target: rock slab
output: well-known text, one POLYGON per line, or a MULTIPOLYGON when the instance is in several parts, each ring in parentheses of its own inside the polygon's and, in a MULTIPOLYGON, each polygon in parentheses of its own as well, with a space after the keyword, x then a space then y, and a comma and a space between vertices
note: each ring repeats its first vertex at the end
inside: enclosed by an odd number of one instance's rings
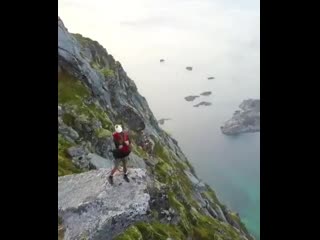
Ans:
POLYGON ((58 213, 61 218, 66 229, 64 239, 73 240, 85 238, 86 239, 98 240, 102 239, 106 240, 111 239, 122 231, 131 224, 137 221, 146 220, 149 207, 150 196, 147 192, 147 180, 146 171, 138 168, 129 169, 129 183, 125 182, 121 173, 115 174, 113 187, 107 181, 109 173, 111 169, 101 169, 75 175, 69 175, 58 178, 58 213))

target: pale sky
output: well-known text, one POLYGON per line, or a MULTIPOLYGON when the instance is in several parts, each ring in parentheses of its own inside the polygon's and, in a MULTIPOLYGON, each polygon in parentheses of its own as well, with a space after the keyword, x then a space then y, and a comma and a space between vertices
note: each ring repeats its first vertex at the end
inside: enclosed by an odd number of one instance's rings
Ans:
POLYGON ((63 20, 69 31, 79 33, 98 41, 108 49, 116 58, 120 59, 125 58, 124 53, 128 54, 138 48, 143 48, 143 51, 157 47, 167 45, 173 47, 181 47, 188 48, 193 47, 193 43, 197 41, 197 45, 209 45, 214 37, 214 44, 219 46, 219 51, 234 51, 229 47, 233 45, 236 47, 243 45, 248 48, 260 48, 260 13, 258 0, 240 0, 236 1, 226 0, 163 0, 159 1, 153 0, 92 0, 88 1, 80 0, 59 0, 59 15, 63 20))
MULTIPOLYGON (((155 94, 153 90, 156 85, 159 89, 164 84, 175 83, 178 87, 186 76, 179 70, 190 64, 198 71, 197 78, 203 78, 207 74, 213 74, 221 80, 217 83, 221 93, 230 98, 236 96, 240 98, 248 96, 259 97, 260 82, 260 0, 163 0, 159 1, 153 0, 59 0, 59 15, 70 32, 78 33, 97 41, 107 49, 108 53, 112 54, 122 65, 127 73, 136 83, 141 94, 146 96, 153 106, 151 94, 155 94), (159 58, 164 58, 170 62, 171 69, 167 76, 156 74, 159 58)), ((189 88, 181 89, 181 94, 185 94, 196 87, 190 82, 189 88)))

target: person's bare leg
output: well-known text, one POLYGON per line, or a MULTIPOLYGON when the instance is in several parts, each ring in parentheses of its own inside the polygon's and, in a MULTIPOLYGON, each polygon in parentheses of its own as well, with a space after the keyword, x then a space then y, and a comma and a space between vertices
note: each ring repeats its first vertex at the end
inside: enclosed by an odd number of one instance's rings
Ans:
POLYGON ((119 159, 115 159, 114 164, 115 162, 115 165, 113 169, 112 169, 110 174, 108 180, 111 185, 113 185, 113 176, 117 169, 118 169, 119 163, 119 159))
POLYGON ((111 172, 110 175, 111 176, 113 176, 117 169, 117 167, 114 167, 111 172))
POLYGON ((127 169, 126 162, 127 158, 126 157, 122 159, 123 167, 124 177, 125 181, 130 182, 128 177, 127 176, 127 169))
POLYGON ((127 173, 127 169, 126 162, 126 158, 124 158, 122 159, 123 167, 123 171, 126 176, 127 173))

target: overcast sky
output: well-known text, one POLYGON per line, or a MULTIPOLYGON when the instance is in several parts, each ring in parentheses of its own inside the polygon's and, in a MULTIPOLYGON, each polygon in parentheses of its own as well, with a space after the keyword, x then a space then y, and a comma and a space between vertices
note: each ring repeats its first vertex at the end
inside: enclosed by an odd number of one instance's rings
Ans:
MULTIPOLYGON (((225 84, 225 93, 230 90, 230 95, 238 94, 255 96, 259 97, 260 77, 260 0, 163 0, 159 1, 151 0, 59 0, 59 15, 70 32, 79 33, 97 41, 105 47, 122 65, 131 78, 140 86, 140 90, 147 94, 154 83, 150 81, 155 76, 154 61, 158 62, 160 58, 169 59, 171 65, 178 69, 186 64, 191 64, 202 73, 213 71, 221 80, 221 84, 225 84)), ((183 81, 172 78, 179 74, 171 72, 172 79, 169 81, 183 81)))
POLYGON ((166 44, 172 46, 188 47, 189 42, 191 46, 195 41, 199 45, 207 44, 213 36, 215 40, 215 44, 219 44, 220 51, 233 45, 236 48, 243 45, 249 48, 254 48, 259 49, 260 19, 259 0, 239 0, 235 1, 227 0, 163 0, 159 1, 153 0, 92 0, 88 1, 82 0, 59 0, 59 15, 62 19, 70 32, 77 32, 89 37, 98 41, 118 57, 126 50, 133 47, 139 48, 143 46, 147 48, 166 44))

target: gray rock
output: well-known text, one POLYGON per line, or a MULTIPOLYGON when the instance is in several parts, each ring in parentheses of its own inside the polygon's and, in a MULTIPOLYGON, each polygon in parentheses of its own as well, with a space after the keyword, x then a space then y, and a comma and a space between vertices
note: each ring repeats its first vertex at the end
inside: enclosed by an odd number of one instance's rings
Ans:
POLYGON ((59 115, 58 120, 58 127, 59 127, 64 124, 64 123, 61 117, 59 115))
POLYGON ((224 222, 228 223, 228 222, 221 208, 218 204, 215 204, 215 209, 217 210, 218 218, 224 222))
POLYGON ((157 121, 160 123, 158 124, 162 125, 166 122, 165 121, 171 120, 172 119, 164 118, 157 121))
POLYGON ((135 181, 125 182, 120 174, 114 176, 114 186, 110 186, 107 180, 109 169, 101 169, 80 174, 64 176, 58 178, 58 215, 61 217, 66 228, 65 239, 76 240, 86 237, 93 240, 110 240, 123 231, 130 225, 138 221, 144 221, 148 219, 147 212, 149 205, 150 196, 147 192, 146 171, 141 169, 130 169, 129 178, 133 177, 139 180, 140 184, 135 181), (118 183, 123 183, 120 185, 115 185, 118 183))
POLYGON ((105 139, 95 139, 97 140, 92 142, 94 146, 95 150, 96 153, 104 158, 108 159, 113 160, 113 154, 108 151, 111 150, 115 148, 112 137, 109 138, 105 139))
POLYGON ((81 147, 77 146, 73 146, 75 147, 71 147, 67 149, 67 153, 68 153, 70 157, 75 158, 83 156, 87 154, 87 152, 84 148, 80 146, 81 147))
POLYGON ((128 157, 128 163, 127 161, 128 167, 133 167, 137 168, 146 169, 146 164, 144 160, 140 157, 132 152, 131 152, 129 156, 128 157))
POLYGON ((145 164, 146 162, 146 165, 153 167, 157 166, 156 165, 159 161, 159 159, 152 156, 151 156, 146 160, 145 164))
POLYGON ((218 216, 217 212, 212 208, 209 206, 208 205, 207 209, 209 213, 212 217, 217 218, 218 216))
POLYGON ((113 167, 113 163, 112 159, 110 159, 104 158, 98 155, 93 153, 89 153, 87 157, 88 160, 92 166, 96 169, 107 168, 111 168, 113 167))
POLYGON ((238 230, 241 230, 241 228, 239 224, 235 221, 233 219, 230 215, 230 213, 226 213, 228 214, 225 214, 227 220, 230 225, 234 227, 238 230))
POLYGON ((63 114, 62 107, 60 106, 58 106, 58 116, 62 116, 63 114))
POLYGON ((185 100, 188 101, 193 101, 200 96, 195 95, 195 96, 192 95, 190 96, 185 97, 185 100))
POLYGON ((58 126, 58 132, 65 136, 66 137, 67 137, 73 140, 77 140, 79 138, 79 134, 72 128, 67 126, 68 125, 63 124, 58 126))
POLYGON ((195 107, 204 106, 208 106, 212 105, 212 103, 203 101, 195 105, 193 106, 195 107))
POLYGON ((67 149, 67 151, 68 155, 72 158, 72 162, 81 169, 89 169, 89 161, 88 161, 86 156, 88 153, 87 149, 81 146, 75 146, 67 149))
POLYGON ((193 185, 201 187, 205 187, 205 184, 202 182, 197 178, 190 172, 185 170, 184 173, 188 176, 189 180, 193 183, 193 185))
POLYGON ((204 96, 208 96, 212 94, 212 92, 211 91, 207 91, 200 94, 200 95, 204 96))
POLYGON ((102 128, 102 123, 98 120, 94 120, 92 123, 92 129, 94 130, 102 128))
POLYGON ((221 128, 222 133, 226 134, 227 135, 235 135, 243 133, 258 132, 260 131, 260 100, 248 99, 249 100, 244 100, 239 106, 240 110, 235 111, 232 118, 229 120, 225 122, 225 123, 221 128))
POLYGON ((124 106, 119 109, 119 114, 123 120, 127 123, 128 128, 129 128, 134 131, 140 131, 145 129, 145 125, 143 117, 133 108, 130 106, 124 106))

